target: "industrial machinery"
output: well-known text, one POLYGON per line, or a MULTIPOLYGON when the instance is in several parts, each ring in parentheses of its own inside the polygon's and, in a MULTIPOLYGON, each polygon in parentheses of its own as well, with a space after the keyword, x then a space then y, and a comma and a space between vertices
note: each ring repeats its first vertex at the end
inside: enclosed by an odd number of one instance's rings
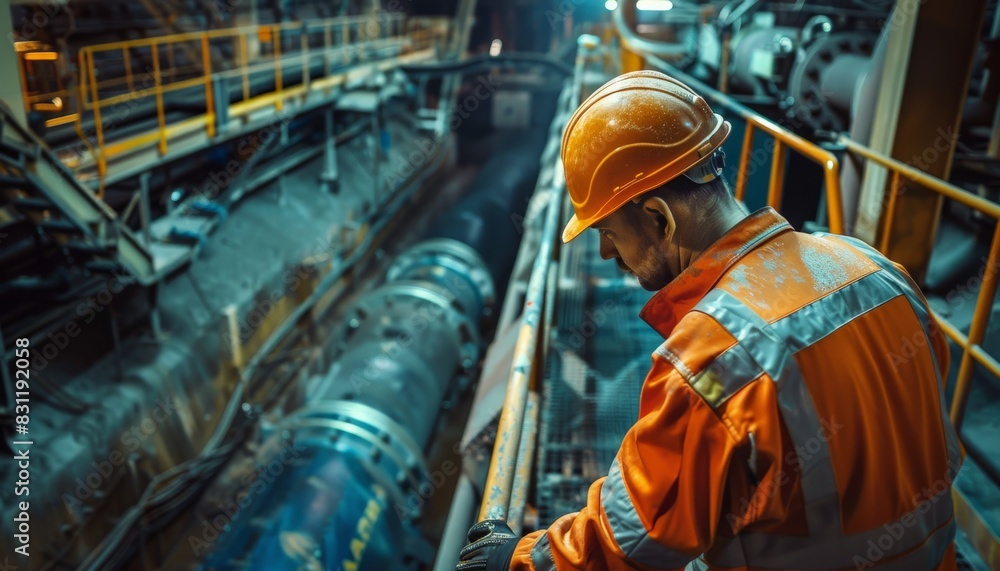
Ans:
POLYGON ((388 270, 386 284, 363 296, 348 312, 339 338, 340 359, 310 390, 303 407, 277 422, 272 443, 264 446, 258 465, 267 466, 292 449, 295 457, 260 498, 226 530, 204 562, 204 569, 241 569, 250 561, 263 568, 415 569, 430 562, 434 549, 424 544, 414 523, 421 517, 421 506, 443 483, 427 469, 424 451, 432 440, 442 402, 453 401, 473 375, 496 308, 498 286, 511 269, 518 242, 516 229, 506 214, 522 210, 537 178, 540 147, 536 138, 491 158, 471 184, 471 194, 436 219, 428 238, 398 256, 388 270))
POLYGON ((7 483, 21 474, 15 463, 0 460, 0 570, 261 569, 451 571, 472 522, 502 516, 517 533, 540 529, 584 504, 589 486, 606 472, 635 417, 650 353, 663 340, 636 317, 649 295, 600 256, 596 235, 562 246, 555 231, 569 214, 559 153, 564 124, 582 97, 624 70, 659 69, 689 84, 732 124, 725 175, 746 207, 774 206, 798 228, 854 234, 867 225, 874 246, 932 257, 918 275, 943 330, 954 343, 949 398, 968 456, 956 493, 959 548, 971 560, 1000 552, 992 506, 1000 500, 1000 469, 991 455, 1000 345, 995 266, 1000 267, 998 60, 998 0, 974 0, 982 40, 967 37, 969 82, 958 121, 912 159, 891 154, 883 137, 890 123, 878 110, 903 104, 903 85, 890 81, 901 62, 898 29, 922 35, 907 7, 940 10, 943 0, 591 0, 412 2, 355 0, 30 2, 12 1, 8 61, 23 80, 0 103, 0 336, 5 355, 0 421, 5 446, 13 446, 18 385, 10 372, 24 343, 30 347, 31 510, 7 483), (928 194, 934 232, 898 230, 919 213, 902 204, 928 194), (31 560, 17 556, 18 513, 30 513, 31 560))

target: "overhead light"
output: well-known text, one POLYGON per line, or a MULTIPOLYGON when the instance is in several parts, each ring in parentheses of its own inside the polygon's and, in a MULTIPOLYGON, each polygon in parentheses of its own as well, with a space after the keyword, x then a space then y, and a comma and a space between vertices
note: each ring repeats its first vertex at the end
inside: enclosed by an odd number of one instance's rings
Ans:
POLYGON ((618 5, 618 1, 616 0, 606 0, 605 4, 605 8, 610 11, 613 11, 617 9, 618 5))
POLYGON ((494 57, 499 55, 501 51, 502 47, 502 41, 499 39, 494 39, 491 44, 489 51, 489 55, 494 57))
POLYGON ((28 52, 24 54, 24 59, 32 61, 53 61, 58 59, 58 53, 53 51, 42 51, 40 52, 28 52))
POLYGON ((638 0, 636 4, 636 9, 643 11, 670 11, 673 7, 673 2, 669 0, 638 0))

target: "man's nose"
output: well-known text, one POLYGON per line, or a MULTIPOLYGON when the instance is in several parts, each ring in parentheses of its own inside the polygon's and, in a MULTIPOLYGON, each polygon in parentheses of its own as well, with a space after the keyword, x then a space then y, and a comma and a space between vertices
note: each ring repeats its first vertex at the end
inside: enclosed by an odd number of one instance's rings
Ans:
POLYGON ((618 257, 618 252, 613 243, 610 239, 601 234, 600 237, 600 241, 599 254, 601 258, 606 260, 618 257))

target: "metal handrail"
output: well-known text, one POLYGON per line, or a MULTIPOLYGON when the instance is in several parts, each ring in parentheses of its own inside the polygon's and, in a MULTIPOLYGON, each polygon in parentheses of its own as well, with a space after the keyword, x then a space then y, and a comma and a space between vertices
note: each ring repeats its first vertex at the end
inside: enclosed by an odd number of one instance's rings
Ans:
POLYGON ((1000 363, 986 352, 981 345, 985 337, 1000 272, 1000 205, 882 154, 842 134, 837 140, 846 150, 886 169, 892 174, 885 206, 884 225, 879 246, 880 251, 886 252, 894 220, 894 215, 902 179, 908 180, 992 218, 997 222, 993 235, 984 273, 967 335, 939 313, 932 312, 942 331, 963 350, 950 412, 954 426, 959 430, 963 421, 975 363, 979 364, 1000 380, 1000 363))
MULTIPOLYGON (((566 198, 564 172, 557 157, 552 179, 548 186, 545 216, 539 239, 539 245, 529 277, 521 314, 521 324, 514 349, 511 371, 499 420, 485 486, 477 521, 488 519, 508 520, 511 513, 523 513, 523 505, 511 506, 512 501, 525 502, 526 498, 515 494, 516 489, 525 490, 531 458, 521 456, 534 450, 534 442, 522 442, 522 438, 537 439, 537 418, 539 407, 534 404, 538 396, 531 393, 531 382, 540 365, 539 342, 547 334, 545 312, 550 286, 549 274, 555 265, 554 260, 557 256, 557 232, 562 206, 566 198)), ((586 48, 581 44, 577 56, 574 76, 560 96, 560 109, 554 123, 561 131, 569 115, 579 103, 586 48)), ((519 530, 520 521, 512 523, 519 530)))
POLYGON ((314 21, 244 26, 105 43, 82 47, 78 53, 79 79, 73 92, 67 91, 65 96, 75 95, 77 112, 74 120, 76 132, 93 153, 101 186, 107 173, 108 158, 133 151, 130 145, 108 146, 101 112, 112 106, 130 104, 139 99, 155 96, 157 126, 151 133, 135 138, 141 145, 156 141, 160 155, 167 154, 169 138, 176 132, 204 128, 209 137, 215 137, 217 125, 213 79, 242 75, 242 105, 255 110, 258 99, 280 112, 286 100, 300 94, 310 83, 308 65, 317 59, 332 62, 339 56, 345 64, 349 62, 350 50, 362 45, 378 47, 388 43, 399 43, 413 49, 424 49, 444 40, 448 30, 444 18, 410 18, 402 14, 347 16, 314 21), (164 94, 199 87, 204 90, 205 112, 200 115, 171 121, 165 113, 164 94), (274 69, 274 89, 265 93, 250 97, 250 73, 261 68, 274 69), (222 41, 233 42, 233 60, 227 68, 213 70, 212 49, 222 41), (107 64, 109 54, 123 63, 122 76, 98 79, 97 66, 107 64), (133 71, 132 58, 137 49, 149 53, 152 64, 141 79, 133 71), (200 61, 186 63, 184 68, 173 65, 175 48, 198 46, 191 54, 200 61), (303 84, 284 87, 284 71, 301 65, 303 84), (257 61, 250 61, 249 46, 252 40, 271 47, 270 53, 261 53, 257 61), (92 133, 84 133, 84 110, 93 113, 92 133), (170 61, 161 63, 162 52, 170 61), (90 136, 96 142, 91 147, 90 136))
POLYGON ((522 321, 515 346, 512 369, 507 388, 497 430, 497 436, 492 455, 478 520, 491 519, 507 519, 513 489, 522 432, 528 401, 530 381, 538 365, 536 356, 540 338, 548 272, 553 255, 560 208, 564 195, 560 184, 555 183, 550 193, 538 253, 532 268, 523 307, 522 321))

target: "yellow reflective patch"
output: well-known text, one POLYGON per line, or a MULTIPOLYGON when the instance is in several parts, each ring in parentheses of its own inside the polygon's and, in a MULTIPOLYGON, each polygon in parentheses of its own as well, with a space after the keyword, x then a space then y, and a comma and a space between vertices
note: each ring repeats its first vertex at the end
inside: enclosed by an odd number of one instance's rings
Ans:
POLYGON ((725 396, 725 388, 718 373, 710 369, 697 373, 690 383, 691 387, 711 406, 715 408, 721 403, 725 396))

